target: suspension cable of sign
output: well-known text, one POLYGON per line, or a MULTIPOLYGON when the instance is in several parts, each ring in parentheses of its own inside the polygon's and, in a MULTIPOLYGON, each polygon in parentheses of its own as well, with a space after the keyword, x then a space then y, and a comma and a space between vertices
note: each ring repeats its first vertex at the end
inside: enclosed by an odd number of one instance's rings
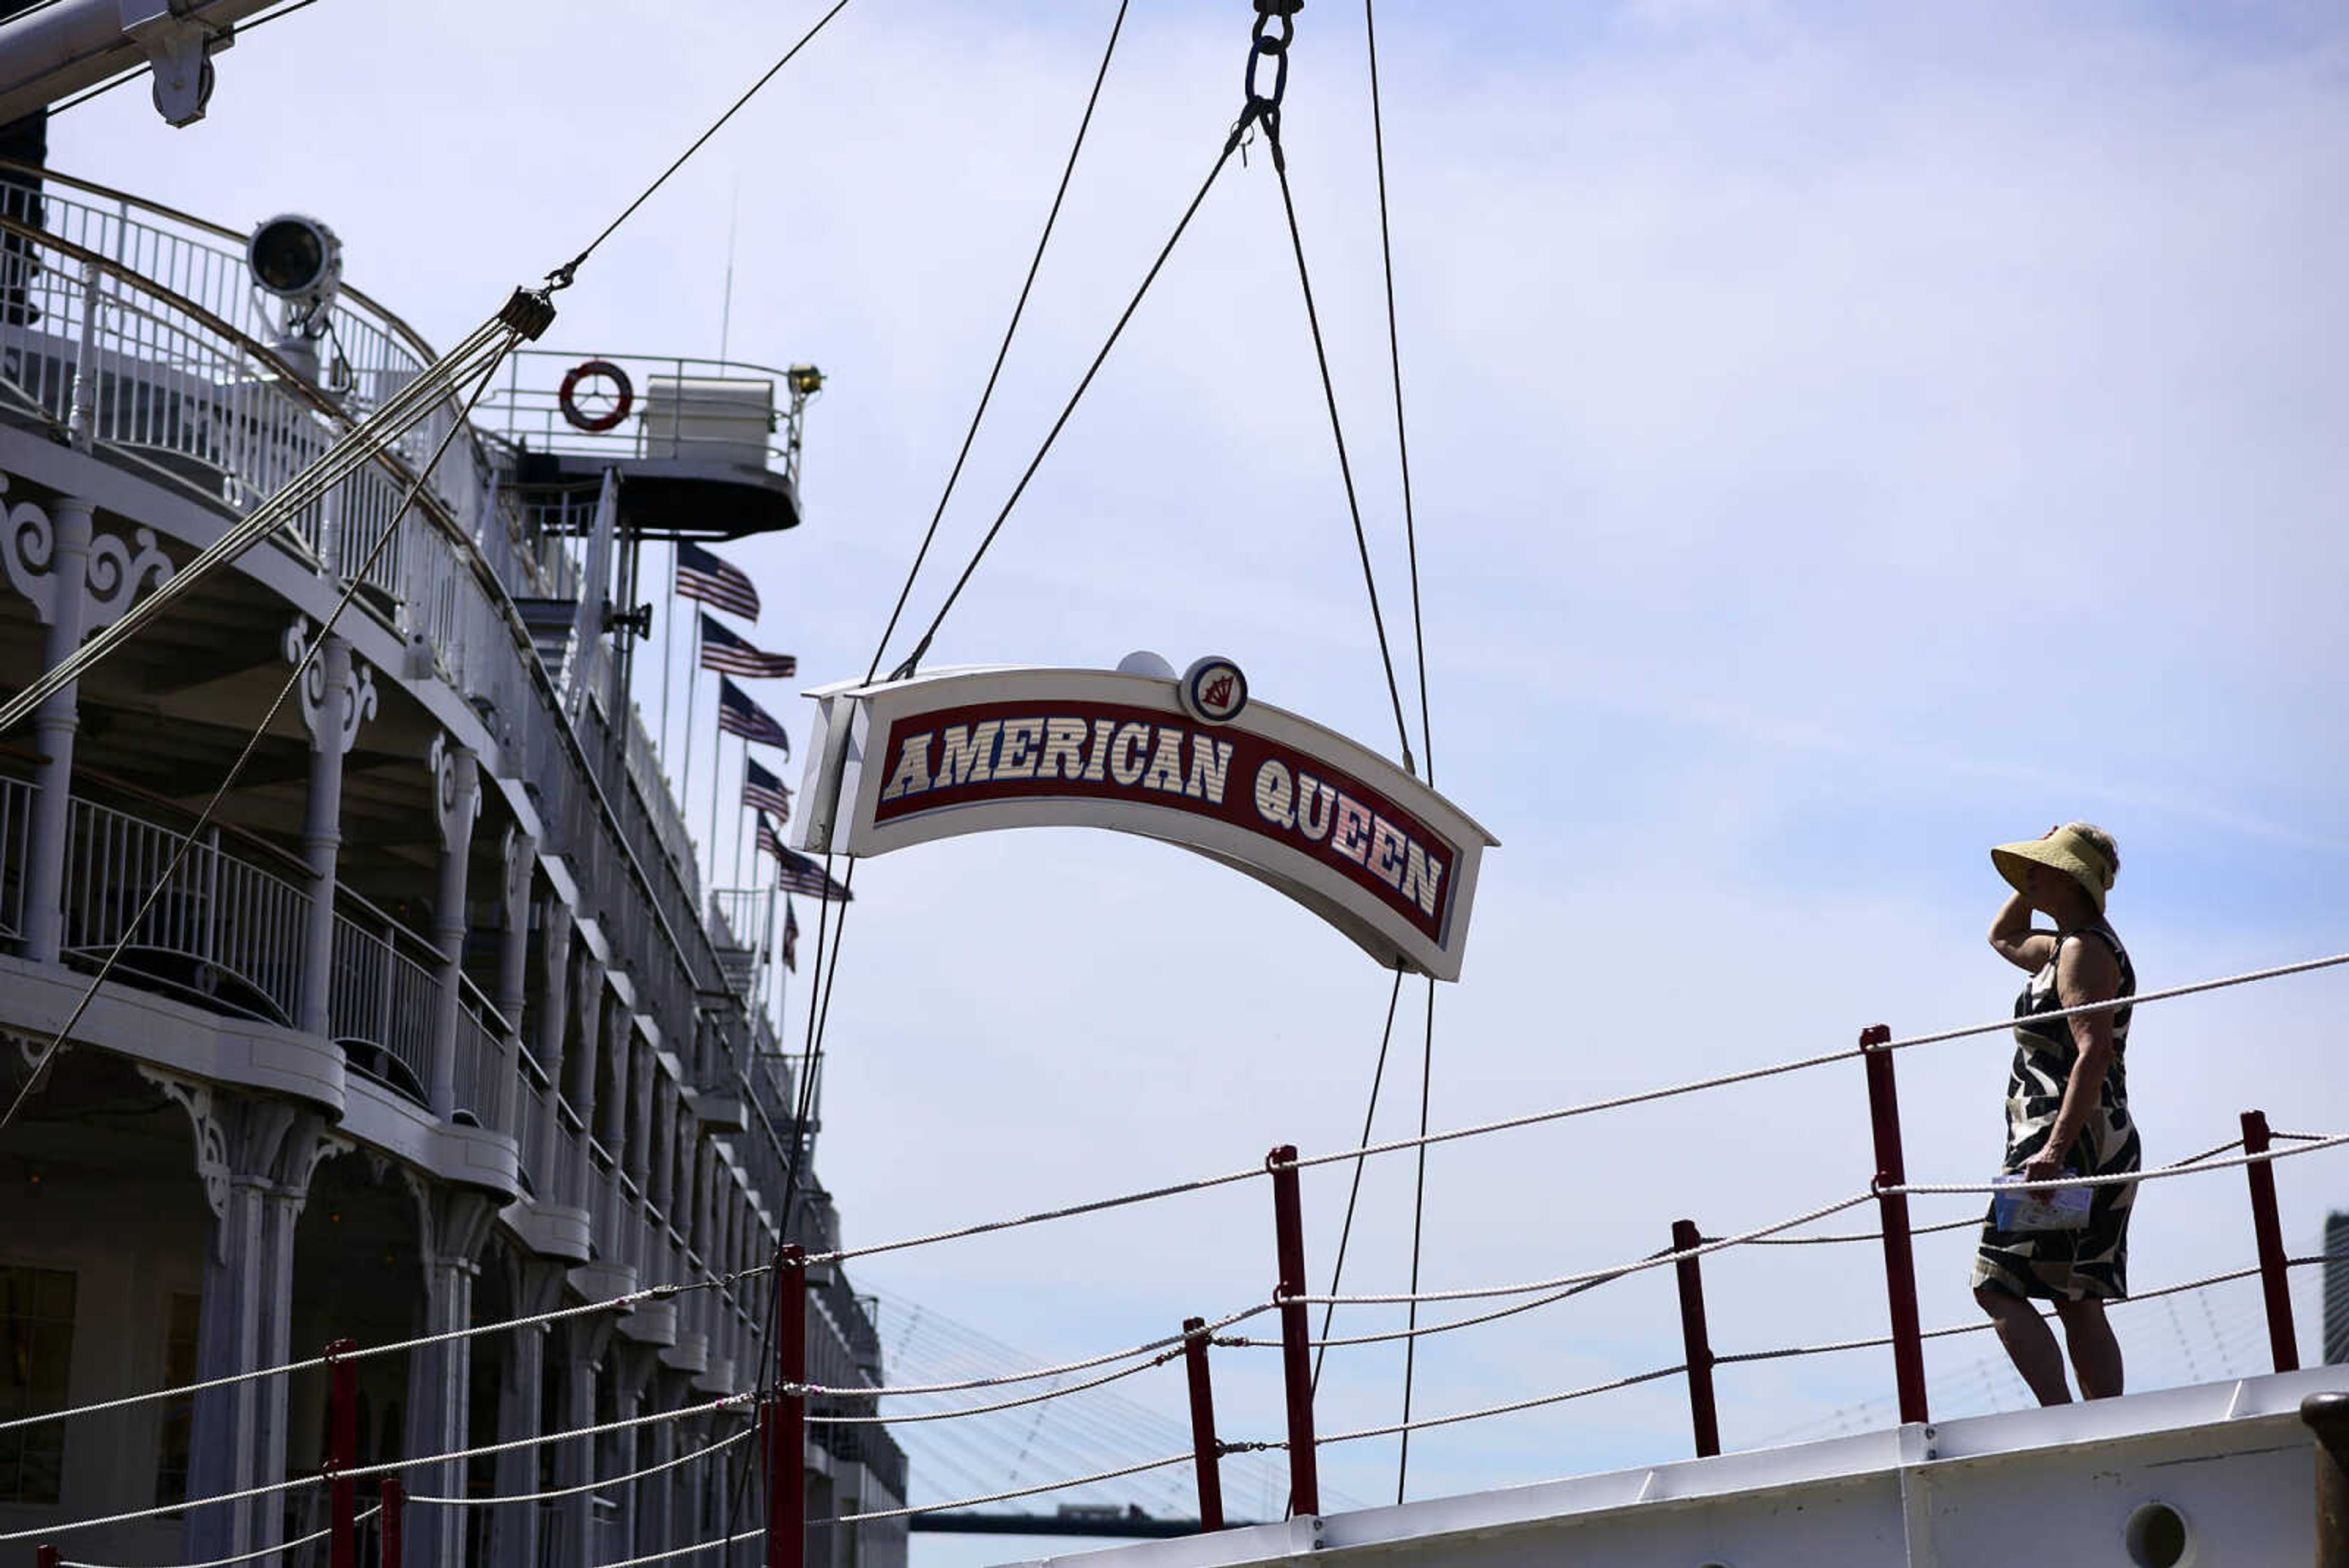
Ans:
POLYGON ((1131 2, 1120 0, 1104 51, 1058 185, 992 366, 930 521, 875 649, 866 677, 868 683, 877 672, 940 526, 943 515, 961 475, 1023 317, 1086 139, 1131 2))
POLYGON ((1288 50, 1294 38, 1296 15, 1304 0, 1256 0, 1257 17, 1252 32, 1247 78, 1248 99, 1237 136, 1252 122, 1262 124, 1277 177, 1346 500, 1361 562, 1377 643, 1396 723, 1404 771, 1417 772, 1384 618, 1293 197, 1281 136, 1281 103, 1288 78, 1288 50), (1257 75, 1267 58, 1275 62, 1273 88, 1268 96, 1259 89, 1257 75))
MULTIPOLYGON (((1378 60, 1374 0, 1364 0, 1366 47, 1379 210, 1384 300, 1387 319, 1396 442, 1408 563, 1414 656, 1427 780, 1434 784, 1429 680, 1400 343, 1378 60)), ((1405 1500, 1417 1338, 1415 1331, 1406 1342, 1402 1429, 1399 1446, 1397 1502, 1405 1500)), ((1422 1258, 1427 1147, 1423 1141, 1417 1150, 1411 1279, 1416 1293, 1422 1258)), ((1420 1137, 1425 1137, 1429 1125, 1436 986, 1429 980, 1423 1045, 1420 1137)), ((1416 1331, 1418 1303, 1410 1305, 1408 1330, 1416 1331)))

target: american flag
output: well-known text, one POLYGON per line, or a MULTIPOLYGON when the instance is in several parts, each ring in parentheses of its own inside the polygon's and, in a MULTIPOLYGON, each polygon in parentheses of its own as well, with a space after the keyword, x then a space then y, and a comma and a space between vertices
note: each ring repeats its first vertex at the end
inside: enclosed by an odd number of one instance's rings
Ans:
POLYGON ((746 757, 741 805, 762 814, 771 813, 780 823, 790 822, 791 794, 778 777, 746 757))
POLYGON ((750 742, 779 747, 788 758, 791 750, 788 735, 776 720, 726 677, 720 680, 718 722, 720 732, 736 734, 750 742))
POLYGON ((779 836, 774 827, 762 813, 756 816, 755 852, 767 855, 781 861, 786 852, 779 836))
POLYGON ((755 621, 760 612, 760 600, 754 586, 745 574, 711 553, 681 540, 677 546, 674 590, 682 597, 701 600, 727 612, 755 621))
POLYGON ((796 945, 799 930, 795 912, 787 898, 785 903, 786 915, 781 940, 781 961, 786 970, 796 972, 796 945))
POLYGON ((762 651, 724 627, 705 612, 699 615, 699 666, 715 671, 753 678, 787 678, 796 675, 796 657, 762 651))
POLYGON ((850 901, 853 896, 845 887, 828 877, 817 863, 806 857, 781 848, 779 844, 777 858, 779 862, 778 886, 783 892, 843 902, 850 901))

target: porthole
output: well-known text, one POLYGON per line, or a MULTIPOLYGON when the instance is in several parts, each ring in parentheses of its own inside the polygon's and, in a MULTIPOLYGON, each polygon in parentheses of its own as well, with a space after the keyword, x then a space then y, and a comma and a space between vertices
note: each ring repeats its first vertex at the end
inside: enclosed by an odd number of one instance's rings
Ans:
POLYGON ((2173 1505, 2155 1501, 2141 1505, 2131 1512, 2124 1527, 2124 1544, 2130 1563, 2139 1568, 2190 1568, 2194 1556, 2195 1535, 2184 1515, 2173 1505))

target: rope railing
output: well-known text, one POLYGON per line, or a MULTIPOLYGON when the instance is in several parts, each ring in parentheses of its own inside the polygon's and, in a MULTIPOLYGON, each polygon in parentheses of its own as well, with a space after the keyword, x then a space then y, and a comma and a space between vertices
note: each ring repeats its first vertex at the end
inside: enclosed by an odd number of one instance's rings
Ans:
POLYGON ((1002 1401, 944 1410, 882 1415, 841 1415, 810 1414, 805 1417, 809 1426, 892 1425, 944 1420, 982 1415, 1034 1405, 1102 1387, 1164 1365, 1183 1355, 1180 1346, 1084 1381, 1002 1401))
MULTIPOLYGON (((155 1568, 229 1568, 233 1565, 279 1554, 327 1539, 335 1528, 331 1525, 299 1537, 235 1554, 196 1563, 159 1565, 155 1568)), ((118 1565, 92 1563, 60 1558, 59 1568, 121 1568, 118 1565)), ((353 1524, 367 1522, 382 1511, 379 1502, 354 1515, 353 1524)))
POLYGON ((551 1501, 611 1487, 621 1486, 702 1459, 749 1438, 752 1431, 749 1428, 704 1445, 690 1452, 620 1475, 599 1478, 574 1485, 526 1493, 472 1497, 466 1496, 450 1497, 411 1494, 406 1499, 409 1503, 456 1507, 475 1507, 551 1501))
MULTIPOLYGON (((1416 1137, 1398 1138, 1299 1158, 1294 1164, 1301 1169, 1531 1127, 1764 1079, 1865 1055, 1865 1048, 1852 1047, 1643 1091, 1596 1099, 1416 1137)), ((1258 1166, 1014 1216, 809 1256, 811 1266, 902 1251, 1098 1213, 1254 1179, 1267 1172, 1258 1166)), ((357 1349, 354 1357, 379 1355, 605 1311, 619 1311, 688 1291, 727 1287, 768 1274, 772 1265, 761 1264, 706 1279, 647 1287, 600 1301, 357 1349)), ((310 1357, 276 1366, 1 1421, 0 1433, 322 1366, 323 1358, 310 1357)), ((2037 1016, 2053 1019, 2105 1012, 2349 964, 2346 953, 2209 980, 2037 1016)), ((1893 1051, 2013 1028, 2012 1017, 1992 1023, 1906 1037, 1874 1049, 1893 1051)), ((1875 1239, 1874 1232, 1853 1232, 1830 1239, 1753 1234, 1723 1241, 1764 1245, 1802 1245, 1875 1239)), ((1882 1189, 1909 1195, 1990 1191, 1986 1184, 1907 1184, 1882 1189)), ((2333 1147, 2333 1135, 2276 1132, 2271 1136, 2311 1147, 2333 1147)), ((1963 1228, 1955 1222, 1920 1229, 1914 1235, 1963 1228)), ((1676 1262, 1687 1254, 1675 1252, 1646 1262, 1676 1262)), ((2000 1190, 2036 1190, 2018 1184, 2001 1184, 2000 1190)), ((1316 1302, 1405 1298, 1311 1298, 1316 1302)), ((2041 1184, 2044 1187, 2083 1184, 2075 1179, 2041 1184)))
POLYGON ((1195 1454, 1186 1452, 1081 1476, 944 1502, 853 1513, 809 1521, 810 1527, 865 1522, 907 1517, 924 1513, 954 1511, 1109 1481, 1176 1465, 1194 1463, 1195 1454))
MULTIPOLYGON (((1058 1365, 966 1380, 914 1385, 864 1386, 800 1384, 787 1385, 782 1392, 792 1395, 866 1397, 904 1397, 962 1392, 1006 1386, 1086 1371, 1118 1361, 1151 1355, 1171 1347, 1179 1349, 1188 1336, 1179 1333, 1119 1350, 1058 1365)), ((1227 1314, 1207 1325, 1210 1333, 1276 1309, 1277 1303, 1264 1303, 1227 1314)))
POLYGON ((2349 1134, 2321 1135, 2290 1148, 2271 1148, 2257 1153, 2245 1153, 2197 1165, 2183 1164, 2099 1176, 2073 1175, 2033 1181, 1959 1182, 1885 1184, 1876 1190, 1884 1194, 1915 1195, 2025 1193, 2070 1189, 2134 1185, 2169 1178, 2271 1163, 2349 1144, 2349 1134))

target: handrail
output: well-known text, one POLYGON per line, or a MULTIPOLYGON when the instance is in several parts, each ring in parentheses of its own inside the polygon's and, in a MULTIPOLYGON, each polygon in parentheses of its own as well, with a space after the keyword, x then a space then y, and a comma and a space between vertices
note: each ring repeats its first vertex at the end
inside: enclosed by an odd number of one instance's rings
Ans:
MULTIPOLYGON (((215 237, 235 242, 241 248, 250 237, 227 226, 142 196, 56 170, 48 166, 0 156, 0 170, 34 175, 46 183, 50 182, 114 201, 174 221, 215 237)), ((339 285, 339 296, 366 306, 429 362, 439 357, 428 342, 404 319, 359 289, 347 283, 339 285)))

